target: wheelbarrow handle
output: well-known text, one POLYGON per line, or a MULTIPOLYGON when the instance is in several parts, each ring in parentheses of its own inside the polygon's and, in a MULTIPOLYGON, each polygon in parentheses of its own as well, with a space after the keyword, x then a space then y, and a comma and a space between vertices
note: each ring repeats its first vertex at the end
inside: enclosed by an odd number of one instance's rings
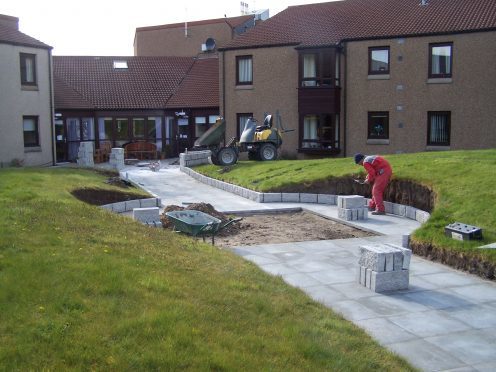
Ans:
POLYGON ((225 228, 230 225, 236 222, 238 222, 242 220, 243 219, 241 216, 240 218, 236 218, 229 221, 224 224, 220 227, 220 230, 225 228))

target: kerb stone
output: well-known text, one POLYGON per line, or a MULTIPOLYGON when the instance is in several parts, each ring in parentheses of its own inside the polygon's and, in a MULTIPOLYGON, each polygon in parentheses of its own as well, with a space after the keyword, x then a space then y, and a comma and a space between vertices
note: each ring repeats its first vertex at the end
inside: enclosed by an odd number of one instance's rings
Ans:
POLYGON ((337 206, 340 208, 349 209, 353 209, 362 208, 365 204, 365 198, 362 196, 357 195, 343 196, 341 195, 337 197, 337 206))
POLYGON ((409 270, 402 270, 400 271, 380 272, 372 271, 371 276, 370 289, 376 292, 392 291, 399 290, 408 289, 409 283, 409 270))

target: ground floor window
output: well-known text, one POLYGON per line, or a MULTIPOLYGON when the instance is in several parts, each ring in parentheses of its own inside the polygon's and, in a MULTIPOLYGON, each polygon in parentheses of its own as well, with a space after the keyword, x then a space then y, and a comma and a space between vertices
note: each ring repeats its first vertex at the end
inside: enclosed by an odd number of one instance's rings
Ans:
POLYGON ((300 147, 303 151, 305 149, 320 150, 330 150, 339 148, 339 140, 338 129, 339 117, 337 114, 308 114, 303 116, 301 143, 300 147))
POLYGON ((23 124, 24 146, 27 147, 36 147, 40 145, 39 138, 39 133, 38 116, 23 116, 23 124))
POLYGON ((237 124, 238 122, 237 131, 237 138, 239 139, 241 136, 245 127, 246 122, 251 118, 253 117, 253 113, 238 113, 237 116, 237 124))
POLYGON ((389 139, 389 112, 368 112, 368 120, 367 139, 389 139))
POLYGON ((450 136, 451 116, 451 112, 445 112, 433 111, 428 113, 428 132, 427 145, 434 146, 450 146, 450 136))
POLYGON ((195 137, 198 138, 206 132, 207 128, 207 118, 204 116, 199 116, 195 117, 195 137))

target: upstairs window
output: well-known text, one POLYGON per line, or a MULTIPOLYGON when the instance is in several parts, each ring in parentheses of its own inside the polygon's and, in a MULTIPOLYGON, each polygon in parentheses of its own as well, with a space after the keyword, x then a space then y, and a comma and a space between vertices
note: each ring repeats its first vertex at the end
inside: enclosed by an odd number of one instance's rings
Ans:
POLYGON ((369 50, 369 55, 368 74, 371 75, 390 74, 390 52, 389 47, 370 47, 369 50))
POLYGON ((36 55, 24 53, 20 53, 20 61, 21 83, 23 85, 30 85, 34 86, 37 85, 36 68, 36 55))
POLYGON ((39 138, 39 133, 38 116, 23 116, 23 123, 24 145, 26 147, 36 147, 40 145, 39 138))
POLYGON ((336 58, 336 54, 334 49, 329 49, 325 50, 322 50, 300 53, 300 87, 314 87, 325 86, 329 87, 334 85, 338 85, 336 58))
POLYGON ((389 139, 389 112, 368 112, 368 132, 367 139, 389 139))
POLYGON ((450 146, 450 130, 451 112, 435 112, 428 112, 428 132, 427 145, 432 146, 450 146))
POLYGON ((249 85, 253 84, 253 75, 252 56, 236 56, 236 85, 249 85))
POLYGON ((452 78, 452 53, 453 43, 440 43, 438 44, 429 44, 429 78, 452 78))

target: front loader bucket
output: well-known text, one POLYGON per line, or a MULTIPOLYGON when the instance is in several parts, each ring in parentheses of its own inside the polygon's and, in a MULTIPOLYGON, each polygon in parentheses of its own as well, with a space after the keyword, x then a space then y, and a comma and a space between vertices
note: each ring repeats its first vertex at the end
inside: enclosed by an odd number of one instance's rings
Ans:
POLYGON ((226 127, 226 123, 224 119, 219 118, 214 125, 210 128, 201 136, 195 141, 194 146, 196 147, 200 147, 218 145, 221 143, 223 138, 225 134, 226 127))

